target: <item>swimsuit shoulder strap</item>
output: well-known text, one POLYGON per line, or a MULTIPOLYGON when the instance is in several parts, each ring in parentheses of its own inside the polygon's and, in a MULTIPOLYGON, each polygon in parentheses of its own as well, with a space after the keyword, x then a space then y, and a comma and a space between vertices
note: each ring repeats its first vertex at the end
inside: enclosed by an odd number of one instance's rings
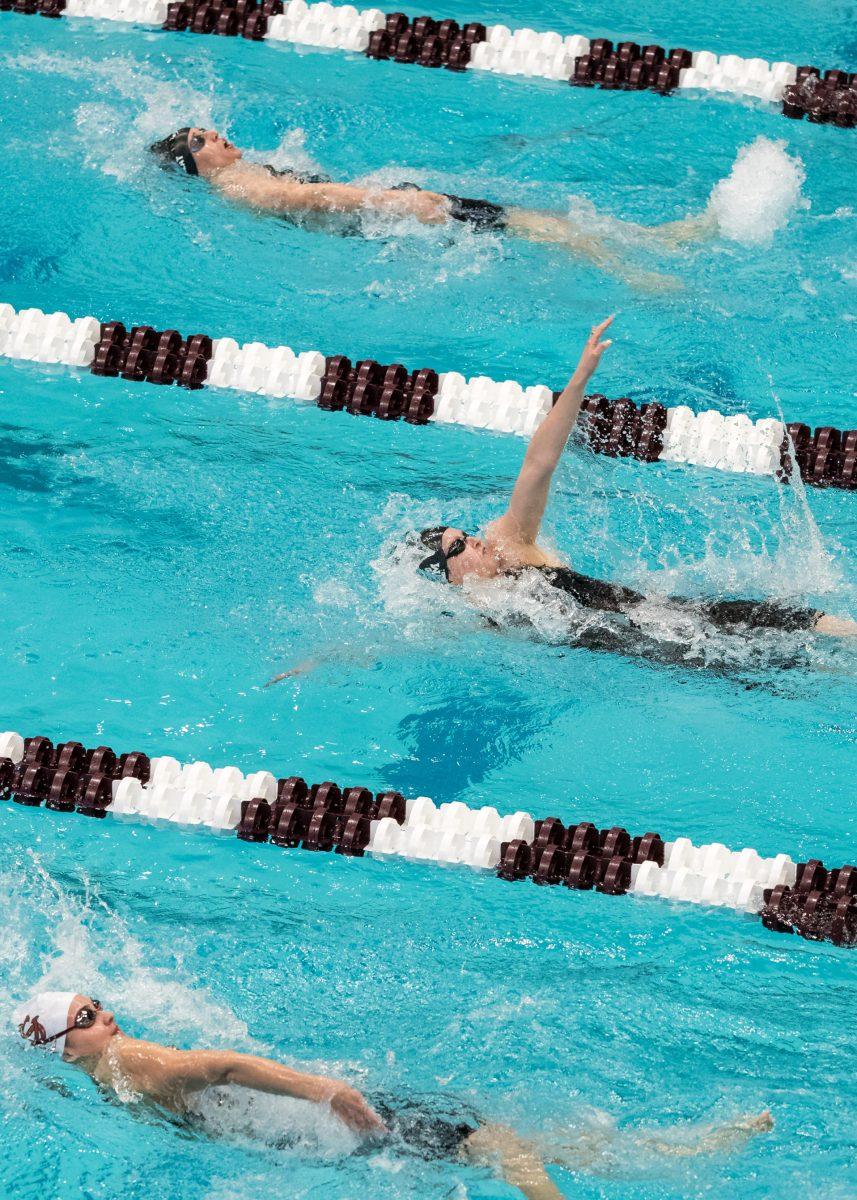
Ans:
POLYGON ((271 175, 275 177, 288 179, 302 184, 327 183, 331 182, 330 177, 322 174, 304 174, 289 168, 275 168, 270 164, 263 164, 264 169, 271 175))

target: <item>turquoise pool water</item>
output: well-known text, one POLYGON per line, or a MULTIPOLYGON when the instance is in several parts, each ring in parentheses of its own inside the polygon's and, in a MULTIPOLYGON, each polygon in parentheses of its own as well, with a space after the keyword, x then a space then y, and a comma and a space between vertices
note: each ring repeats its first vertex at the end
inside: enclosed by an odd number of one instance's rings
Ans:
MULTIPOLYGON (((618 309, 617 342, 598 380, 607 394, 854 427, 854 136, 734 99, 632 96, 370 63, 352 57, 1 15, 0 133, 7 183, 0 191, 0 300, 39 307, 561 386, 595 315, 618 309), (683 292, 645 297, 554 250, 468 234, 374 225, 364 238, 333 239, 225 208, 201 186, 151 169, 142 147, 187 121, 222 125, 239 144, 344 178, 403 179, 505 202, 653 223, 697 211, 757 136, 779 141, 803 182, 779 229, 761 219, 750 243, 727 239, 672 255, 624 246, 636 263, 681 277, 683 292)), ((580 613, 534 610, 526 596, 452 598, 395 553, 407 530, 445 520, 473 528, 496 512, 522 457, 518 439, 448 427, 409 428, 216 390, 188 393, 0 360, 0 636, 5 647, 0 727, 241 766, 574 818, 838 862, 854 859, 855 648, 784 637, 759 644, 697 636, 687 662, 673 662, 674 631, 663 629, 645 658, 569 647, 580 613), (264 690, 271 675, 310 659, 316 668, 264 690), (522 605, 537 626, 525 635, 514 621, 522 605), (493 603, 500 634, 479 619, 493 603)), ((573 1197, 854 1196, 854 953, 776 935, 730 912, 502 883, 470 872, 285 852, 191 832, 0 806, 1 1004, 40 980, 93 992, 116 1008, 124 1028, 183 1045, 228 1045, 331 1068, 371 1093, 458 1099, 557 1148, 575 1130, 607 1147, 588 1169, 555 1168, 556 1183, 573 1197), (639 1128, 725 1119, 771 1107, 776 1130, 735 1156, 663 1160, 640 1147, 639 1128)), ((73 1068, 39 1060, 2 1036, 0 1102, 6 1139, 0 1182, 8 1195, 246 1198, 268 1196, 511 1197, 488 1171, 421 1160, 402 1147, 360 1156, 341 1129, 280 1102, 226 1099, 191 1129, 105 1101, 73 1068)), ((768 479, 597 458, 573 449, 561 465, 546 534, 582 570, 665 592, 790 597, 857 618, 857 510, 849 493, 780 491, 768 479)), ((855 68, 847 11, 788 5, 777 11, 605 10, 599 32, 855 68)), ((443 11, 571 32, 593 28, 586 12, 548 7, 443 11)), ((773 210, 783 188, 763 179, 754 192, 773 210)))

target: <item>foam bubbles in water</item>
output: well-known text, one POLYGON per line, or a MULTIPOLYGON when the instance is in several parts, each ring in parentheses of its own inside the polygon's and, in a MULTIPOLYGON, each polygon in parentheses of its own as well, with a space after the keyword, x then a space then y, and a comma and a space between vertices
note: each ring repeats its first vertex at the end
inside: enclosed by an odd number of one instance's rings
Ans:
POLYGON ((211 1088, 191 1097, 191 1110, 204 1124, 207 1132, 211 1135, 232 1140, 247 1139, 254 1143, 266 1144, 280 1150, 288 1149, 310 1153, 314 1156, 333 1157, 353 1152, 359 1146, 359 1139, 338 1120, 326 1107, 287 1097, 261 1094, 250 1090, 232 1086, 211 1088))
MULTIPOLYGON (((151 158, 144 152, 151 143, 186 125, 215 126, 213 97, 217 94, 217 82, 213 75, 206 91, 174 79, 166 79, 127 56, 115 56, 106 61, 43 52, 26 56, 6 57, 5 66, 34 75, 57 75, 76 81, 86 79, 100 99, 83 102, 73 111, 77 137, 69 145, 78 154, 81 142, 86 165, 122 181, 130 180, 151 168, 151 158)), ((54 138, 52 153, 62 153, 63 141, 54 138)), ((198 69, 205 71, 204 63, 198 69)))
MULTIPOLYGON (((752 636, 711 624, 698 606, 671 603, 669 597, 776 599, 789 604, 807 605, 806 595, 836 594, 830 607, 845 614, 841 594, 841 573, 793 497, 781 498, 780 528, 768 538, 740 515, 732 526, 716 518, 702 550, 691 553, 670 539, 656 548, 642 535, 638 553, 611 568, 590 567, 591 573, 621 582, 642 592, 649 598, 629 616, 586 608, 555 588, 536 572, 486 581, 469 579, 455 589, 421 574, 416 567, 427 551, 408 536, 411 530, 442 523, 443 511, 391 496, 382 518, 388 538, 373 564, 386 619, 394 625, 400 637, 413 645, 431 643, 438 652, 475 633, 616 653, 663 663, 738 673, 818 664, 853 671, 853 646, 803 631, 755 630, 752 636)), ((654 544, 664 532, 655 497, 636 514, 641 524, 637 531, 633 512, 627 513, 626 545, 651 526, 654 544)), ((464 528, 479 528, 480 522, 474 505, 459 496, 458 506, 464 528)), ((593 547, 598 540, 598 530, 589 532, 593 547)))
POLYGON ((79 990, 100 996, 116 1013, 121 1027, 123 1014, 156 1037, 167 1039, 197 1038, 226 1047, 249 1044, 247 1025, 196 981, 186 982, 170 969, 152 966, 147 948, 133 935, 126 922, 101 898, 89 882, 84 880, 83 895, 60 883, 44 867, 38 855, 31 853, 26 864, 21 863, 0 874, 0 902, 13 935, 6 938, 0 951, 0 1004, 7 1008, 36 990, 79 990))
POLYGON ((271 151, 250 150, 245 155, 246 160, 270 165, 276 170, 290 170, 304 175, 313 174, 325 174, 324 170, 306 149, 306 135, 303 129, 295 128, 285 134, 276 148, 271 151))
MULTIPOLYGON (((8 1013, 26 996, 43 989, 70 990, 100 996, 108 1008, 115 1009, 120 1026, 133 1021, 140 1035, 171 1044, 239 1049, 264 1055, 273 1051, 249 1036, 246 1023, 196 978, 188 978, 182 967, 182 946, 176 946, 176 961, 153 964, 151 948, 138 939, 128 921, 118 914, 84 875, 69 884, 51 873, 38 854, 31 851, 0 871, 0 900, 6 920, 6 933, 0 947, 0 1060, 5 1080, 20 1074, 20 1087, 32 1087, 33 1073, 45 1065, 54 1077, 57 1065, 54 1059, 21 1058, 6 1051, 20 1048, 8 1022, 8 1013)), ((327 1157, 351 1153, 359 1141, 326 1107, 289 1098, 265 1095, 237 1087, 217 1087, 192 1096, 191 1111, 208 1135, 327 1157)), ((130 1103, 138 1099, 134 1092, 118 1087, 119 1098, 130 1103)), ((191 945, 186 946, 190 960, 196 959, 191 945)), ((335 1075, 340 1063, 330 1067, 335 1075)))
POLYGON ((786 142, 759 136, 754 142, 740 149, 729 175, 717 183, 711 193, 708 208, 716 217, 721 234, 728 239, 747 245, 769 246, 775 233, 786 225, 792 212, 799 207, 808 208, 810 203, 802 198, 801 189, 805 179, 805 171, 801 158, 786 153, 786 142))

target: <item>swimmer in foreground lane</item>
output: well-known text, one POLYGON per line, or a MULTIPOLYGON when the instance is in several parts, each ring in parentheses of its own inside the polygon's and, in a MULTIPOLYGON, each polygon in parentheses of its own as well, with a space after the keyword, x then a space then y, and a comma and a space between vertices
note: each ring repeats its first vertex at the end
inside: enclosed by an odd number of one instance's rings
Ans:
MULTIPOLYGON (((421 532, 420 539, 433 553, 420 563, 420 569, 435 573, 457 586, 469 577, 485 580, 537 571, 547 583, 588 609, 624 614, 634 625, 633 613, 648 597, 622 585, 581 576, 536 543, 555 471, 580 410, 586 385, 612 341, 601 339, 613 321, 612 316, 593 328, 573 377, 531 439, 506 512, 486 528, 484 539, 476 538, 455 527, 439 527, 421 532)), ((790 606, 771 600, 693 600, 671 597, 663 602, 675 611, 695 612, 714 626, 741 633, 759 630, 810 631, 842 637, 857 637, 857 622, 828 615, 818 610, 790 606)))
MULTIPOLYGON (((101 1088, 126 1101, 130 1096, 183 1116, 192 1111, 191 1098, 209 1087, 233 1085, 269 1094, 287 1096, 327 1106, 336 1117, 369 1143, 396 1136, 422 1157, 497 1166, 505 1180, 530 1200, 562 1200, 562 1194, 545 1171, 543 1162, 533 1145, 505 1126, 483 1123, 468 1110, 458 1119, 439 1116, 424 1106, 377 1104, 385 1111, 383 1120, 358 1091, 343 1082, 323 1076, 302 1073, 268 1059, 232 1051, 183 1051, 122 1034, 112 1012, 103 1009, 100 1002, 82 994, 50 991, 37 994, 16 1009, 12 1019, 21 1037, 32 1045, 52 1051, 86 1071, 101 1088)), ((721 1152, 739 1147, 755 1134, 769 1131, 774 1123, 767 1110, 761 1114, 710 1127, 676 1141, 655 1130, 635 1136, 637 1145, 661 1155, 682 1156, 721 1152)), ((552 1159, 559 1165, 591 1168, 606 1148, 602 1140, 584 1136, 552 1159)))
MULTIPOLYGON (((164 166, 175 166, 191 176, 200 176, 230 200, 304 224, 318 223, 337 215, 340 221, 369 210, 395 217, 411 217, 426 225, 444 225, 456 220, 478 231, 493 230, 534 242, 557 244, 643 291, 675 290, 681 284, 675 277, 639 270, 621 260, 600 237, 574 226, 571 221, 557 214, 514 207, 502 207, 487 201, 427 191, 409 184, 386 188, 337 183, 320 176, 300 174, 245 160, 241 150, 214 131, 193 127, 182 129, 149 147, 164 166)), ((617 223, 617 227, 632 235, 635 240, 655 239, 668 246, 710 238, 717 225, 710 212, 653 227, 617 223)))

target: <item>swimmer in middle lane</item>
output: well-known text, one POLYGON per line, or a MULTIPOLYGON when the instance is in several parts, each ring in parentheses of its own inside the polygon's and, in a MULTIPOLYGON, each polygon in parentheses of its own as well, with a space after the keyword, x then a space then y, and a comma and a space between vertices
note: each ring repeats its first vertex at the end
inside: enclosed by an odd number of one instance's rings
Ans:
MULTIPOLYGON (((420 569, 459 587, 467 581, 539 576, 549 587, 568 596, 585 609, 623 615, 634 630, 649 598, 623 584, 584 576, 537 542, 554 475, 581 409, 585 388, 612 340, 603 338, 613 320, 612 316, 593 327, 571 379, 531 439, 505 511, 487 526, 481 539, 451 525, 424 530, 419 536, 424 546, 433 552, 420 563, 420 569)), ((710 625, 735 634, 755 635, 761 631, 812 632, 838 637, 857 638, 857 622, 812 608, 787 604, 775 599, 695 599, 679 597, 654 597, 661 610, 698 615, 710 625)))
MULTIPOLYGON (((246 160, 241 149, 213 130, 185 127, 149 147, 165 167, 174 167, 205 180, 226 198, 254 209, 279 215, 293 222, 316 226, 338 221, 340 230, 364 213, 373 212, 401 218, 410 217, 427 226, 442 226, 454 222, 464 223, 476 231, 493 231, 532 242, 558 245, 642 291, 674 290, 681 286, 677 277, 641 270, 623 261, 600 234, 584 229, 558 213, 498 205, 488 201, 426 190, 410 184, 386 187, 334 182, 324 177, 277 170, 270 166, 246 160)), ((617 232, 638 242, 655 241, 664 246, 703 240, 717 230, 715 218, 709 213, 649 227, 616 221, 617 232)))

